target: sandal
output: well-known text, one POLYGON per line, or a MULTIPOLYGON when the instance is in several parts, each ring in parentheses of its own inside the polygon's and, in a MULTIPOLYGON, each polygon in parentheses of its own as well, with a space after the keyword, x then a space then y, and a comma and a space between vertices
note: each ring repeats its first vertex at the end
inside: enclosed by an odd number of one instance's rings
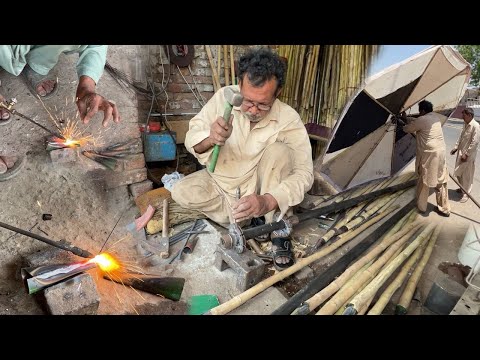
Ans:
POLYGON ((4 173, 0 175, 0 182, 9 180, 16 176, 19 172, 24 166, 26 162, 27 157, 23 156, 22 158, 18 158, 14 165, 4 173))
POLYGON ((292 246, 290 238, 272 238, 272 249, 274 245, 276 250, 272 250, 272 257, 274 266, 276 270, 281 271, 293 265, 295 261, 294 255, 292 251, 292 246), (278 257, 289 257, 289 262, 284 264, 280 264, 276 261, 278 257))
POLYGON ((49 98, 56 94, 58 89, 58 83, 56 80, 53 90, 49 93, 44 96, 39 95, 36 90, 40 83, 47 80, 55 80, 53 79, 49 79, 47 75, 42 75, 36 72, 27 64, 21 73, 30 91, 35 97, 39 96, 40 98, 45 99, 49 98))

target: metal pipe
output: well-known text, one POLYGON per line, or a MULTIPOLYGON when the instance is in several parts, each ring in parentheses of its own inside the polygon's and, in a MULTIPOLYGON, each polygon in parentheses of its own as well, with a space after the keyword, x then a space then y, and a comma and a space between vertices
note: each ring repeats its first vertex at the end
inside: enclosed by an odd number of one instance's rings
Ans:
POLYGON ((0 222, 0 226, 9 230, 41 241, 58 248, 71 252, 76 255, 85 258, 90 258, 94 256, 91 253, 87 251, 74 246, 72 246, 67 243, 55 241, 22 229, 0 222))

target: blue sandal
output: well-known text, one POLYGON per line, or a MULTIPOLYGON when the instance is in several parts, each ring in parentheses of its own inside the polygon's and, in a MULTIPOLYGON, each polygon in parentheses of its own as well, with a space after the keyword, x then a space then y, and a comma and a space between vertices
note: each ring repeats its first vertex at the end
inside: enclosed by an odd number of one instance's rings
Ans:
POLYGON ((54 79, 49 79, 47 75, 41 75, 36 72, 27 64, 21 73, 30 91, 35 97, 39 96, 42 99, 46 99, 51 97, 57 93, 58 89, 58 82, 54 79), (39 95, 36 90, 39 84, 46 80, 55 80, 54 89, 49 93, 44 96, 39 95))

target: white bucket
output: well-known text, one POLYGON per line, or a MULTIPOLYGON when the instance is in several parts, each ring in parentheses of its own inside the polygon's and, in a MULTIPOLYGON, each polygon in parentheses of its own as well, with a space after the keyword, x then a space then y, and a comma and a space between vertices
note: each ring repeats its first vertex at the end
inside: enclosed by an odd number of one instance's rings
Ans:
POLYGON ((463 265, 470 266, 471 270, 469 274, 466 279, 467 283, 475 288, 480 291, 480 288, 471 284, 473 278, 480 270, 480 228, 477 224, 471 223, 468 229, 461 247, 458 253, 458 257, 460 261, 463 265))

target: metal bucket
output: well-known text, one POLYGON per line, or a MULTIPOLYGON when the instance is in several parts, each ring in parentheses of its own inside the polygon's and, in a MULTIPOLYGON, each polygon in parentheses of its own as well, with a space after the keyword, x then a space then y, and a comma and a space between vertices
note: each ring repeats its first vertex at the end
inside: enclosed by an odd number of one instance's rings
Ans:
POLYGON ((461 247, 458 254, 458 258, 463 265, 470 266, 471 270, 465 280, 471 286, 480 291, 479 287, 472 284, 472 281, 475 276, 480 270, 480 227, 472 222, 468 229, 461 247))

